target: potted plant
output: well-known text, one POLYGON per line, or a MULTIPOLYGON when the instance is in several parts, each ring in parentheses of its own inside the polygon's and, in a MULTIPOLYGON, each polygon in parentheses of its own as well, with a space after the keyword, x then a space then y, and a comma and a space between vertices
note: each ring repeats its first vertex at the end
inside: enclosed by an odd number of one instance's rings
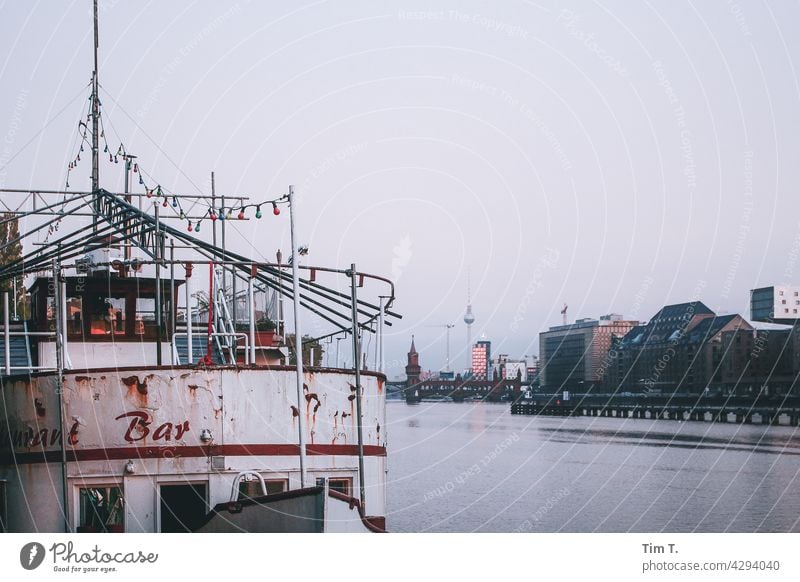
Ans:
MULTIPOLYGON (((258 347, 275 347, 280 345, 280 337, 276 332, 277 326, 274 321, 266 317, 256 320, 255 329, 255 345, 258 347)), ((241 323, 236 326, 236 332, 249 333, 249 324, 245 323, 241 323)))

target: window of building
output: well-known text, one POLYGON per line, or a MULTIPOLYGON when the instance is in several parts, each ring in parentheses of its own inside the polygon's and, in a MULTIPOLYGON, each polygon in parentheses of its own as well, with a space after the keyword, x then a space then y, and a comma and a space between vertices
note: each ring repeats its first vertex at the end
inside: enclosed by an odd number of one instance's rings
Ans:
MULTIPOLYGON (((352 478, 342 477, 334 477, 332 478, 328 478, 328 485, 329 489, 343 494, 349 497, 352 496, 352 478)), ((318 486, 324 486, 325 478, 318 478, 316 482, 318 486)))
POLYGON ((784 299, 785 300, 781 300, 781 303, 785 305, 786 304, 786 300, 784 299))
POLYGON ((124 529, 124 502, 121 488, 117 486, 98 486, 96 487, 84 487, 79 489, 79 519, 78 532, 95 533, 122 533, 124 529))
POLYGON ((7 483, 4 481, 0 481, 0 533, 5 533, 8 531, 7 522, 7 483))
POLYGON ((191 532, 200 524, 207 514, 207 485, 203 483, 184 483, 182 484, 161 484, 160 489, 160 531, 168 533, 180 533, 191 532))

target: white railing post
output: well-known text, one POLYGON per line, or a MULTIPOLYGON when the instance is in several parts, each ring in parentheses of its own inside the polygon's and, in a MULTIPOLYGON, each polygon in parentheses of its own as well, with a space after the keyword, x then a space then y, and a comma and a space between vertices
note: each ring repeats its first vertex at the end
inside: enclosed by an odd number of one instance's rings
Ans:
POLYGON ((192 307, 190 285, 191 277, 187 274, 185 283, 186 305, 186 309, 187 329, 186 333, 187 341, 187 363, 193 364, 193 331, 192 327, 193 323, 192 318, 192 307))
POLYGON ((249 309, 249 341, 250 345, 249 364, 255 364, 256 359, 255 336, 256 329, 255 320, 255 310, 254 287, 254 278, 252 272, 249 281, 248 289, 249 309))

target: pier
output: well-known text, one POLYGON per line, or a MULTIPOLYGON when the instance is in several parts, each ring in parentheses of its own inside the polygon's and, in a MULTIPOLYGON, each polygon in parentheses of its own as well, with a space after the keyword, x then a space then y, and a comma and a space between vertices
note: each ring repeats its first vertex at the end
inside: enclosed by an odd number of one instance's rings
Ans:
POLYGON ((585 396, 569 400, 561 400, 557 395, 543 396, 514 402, 511 407, 511 413, 518 415, 609 417, 622 418, 750 424, 756 423, 773 425, 800 426, 800 398, 795 396, 787 397, 778 396, 757 398, 740 396, 720 397, 654 395, 630 396, 585 396))

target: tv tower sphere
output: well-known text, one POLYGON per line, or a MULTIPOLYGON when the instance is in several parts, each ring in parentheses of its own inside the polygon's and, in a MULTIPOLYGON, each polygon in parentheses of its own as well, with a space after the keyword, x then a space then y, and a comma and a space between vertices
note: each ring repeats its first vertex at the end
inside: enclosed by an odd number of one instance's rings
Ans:
POLYGON ((468 325, 470 325, 474 323, 475 319, 475 317, 472 312, 472 306, 468 304, 467 309, 467 310, 464 316, 464 322, 468 325))

